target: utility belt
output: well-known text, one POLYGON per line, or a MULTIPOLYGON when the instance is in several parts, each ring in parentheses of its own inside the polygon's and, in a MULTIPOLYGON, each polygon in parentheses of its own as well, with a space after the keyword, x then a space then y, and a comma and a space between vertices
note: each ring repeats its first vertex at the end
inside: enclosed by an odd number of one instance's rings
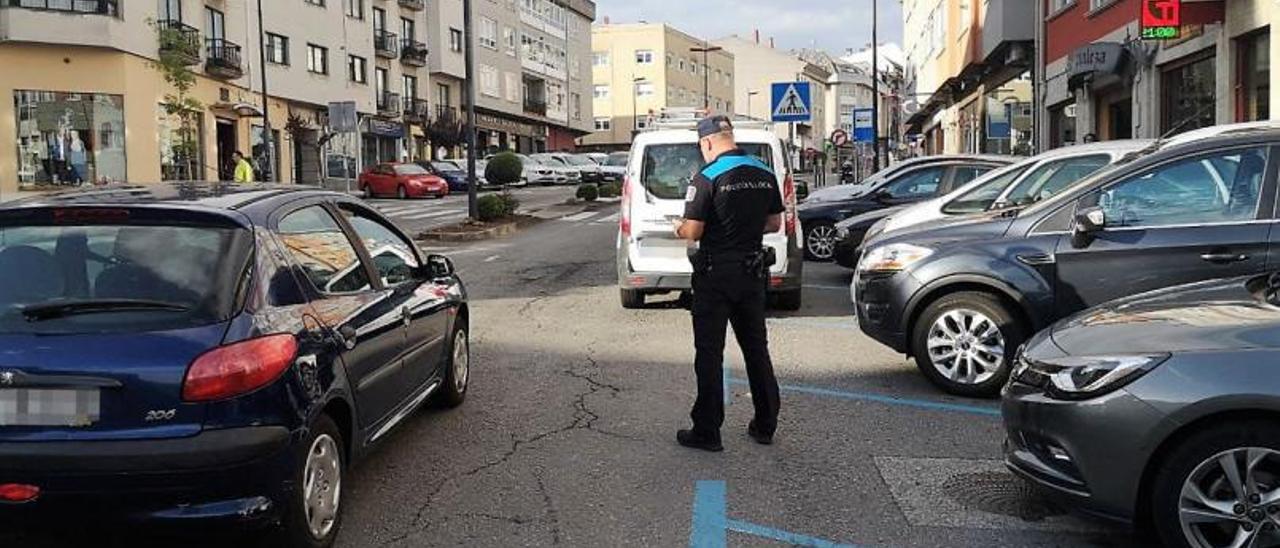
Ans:
POLYGON ((695 273, 706 274, 723 269, 741 269, 741 271, 758 278, 766 278, 770 269, 777 261, 775 249, 764 245, 759 251, 753 252, 730 251, 724 252, 713 252, 701 249, 693 253, 690 257, 695 273))

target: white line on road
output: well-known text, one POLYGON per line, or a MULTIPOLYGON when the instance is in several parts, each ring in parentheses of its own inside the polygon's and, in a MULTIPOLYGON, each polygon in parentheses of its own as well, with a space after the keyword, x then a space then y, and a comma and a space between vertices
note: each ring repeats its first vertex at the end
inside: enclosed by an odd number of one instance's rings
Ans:
POLYGON ((620 216, 620 213, 616 212, 614 213, 594 220, 592 224, 609 224, 617 222, 620 216))
POLYGON ((461 215, 462 212, 448 210, 444 211, 431 211, 401 215, 392 215, 392 217, 398 220, 419 220, 452 215, 461 215))
POLYGON ((493 262, 499 259, 501 255, 493 255, 483 260, 483 262, 488 263, 493 262))
POLYGON ((590 218, 596 216, 598 212, 592 211, 586 211, 573 215, 560 218, 561 221, 576 222, 585 221, 590 218))

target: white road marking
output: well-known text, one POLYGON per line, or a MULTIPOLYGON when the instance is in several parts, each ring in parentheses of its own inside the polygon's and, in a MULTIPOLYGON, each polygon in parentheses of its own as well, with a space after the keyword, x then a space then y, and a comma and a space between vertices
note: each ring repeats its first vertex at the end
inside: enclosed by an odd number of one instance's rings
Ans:
POLYGON ((586 211, 573 215, 560 218, 561 221, 576 222, 585 221, 597 215, 597 212, 593 211, 586 211))
POLYGON ((616 212, 614 213, 594 220, 592 224, 609 224, 614 223, 618 221, 621 213, 616 212))
POLYGON ((493 262, 499 259, 501 255, 493 255, 483 260, 483 262, 488 263, 493 262))
POLYGON ((404 220, 419 220, 452 215, 461 215, 461 212, 445 210, 447 211, 431 211, 393 216, 393 218, 404 220))

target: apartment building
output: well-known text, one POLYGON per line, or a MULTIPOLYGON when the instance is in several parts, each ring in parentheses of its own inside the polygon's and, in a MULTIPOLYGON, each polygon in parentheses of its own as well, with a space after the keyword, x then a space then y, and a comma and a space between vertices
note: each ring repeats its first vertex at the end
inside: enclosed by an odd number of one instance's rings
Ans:
MULTIPOLYGON (((427 26, 424 0, 274 0, 262 2, 263 40, 260 48, 256 0, 220 0, 84 1, 24 0, 0 5, 0 94, 14 99, 0 101, 0 150, 17 152, 0 155, 0 192, 39 190, 106 181, 152 182, 165 180, 230 179, 231 155, 238 150, 254 158, 264 179, 317 184, 326 169, 324 139, 329 102, 355 100, 365 140, 345 139, 348 153, 361 151, 365 162, 411 157, 425 149, 427 50, 421 33, 427 26), (195 80, 188 93, 194 112, 186 118, 172 112, 178 92, 158 65, 165 52, 178 55, 195 80), (267 154, 262 113, 264 67, 270 99, 267 104, 275 155, 267 154)), ((345 140, 330 140, 328 150, 345 140)))
POLYGON ((734 96, 734 56, 723 50, 704 53, 693 49, 708 47, 707 42, 663 23, 607 24, 593 25, 591 61, 593 84, 591 95, 594 116, 593 133, 581 139, 583 146, 595 150, 623 150, 630 146, 634 132, 645 128, 654 115, 667 107, 704 107, 713 112, 732 113, 734 96))
POLYGON ((1035 4, 1026 0, 904 0, 904 38, 907 61, 904 88, 912 112, 905 122, 906 132, 915 136, 914 145, 919 153, 989 152, 1029 154, 1033 149, 1033 134, 1030 129, 1032 94, 1029 71, 1034 68, 1035 4))
MULTIPOLYGON (((591 131, 591 74, 587 61, 591 40, 590 28, 595 16, 595 3, 585 0, 473 0, 476 76, 477 143, 481 151, 512 150, 523 152, 574 150, 577 139, 591 131)), ((428 3, 428 18, 433 30, 429 34, 431 84, 431 96, 441 117, 461 116, 465 76, 462 0, 438 0, 428 3)), ((462 154, 455 142, 436 151, 449 157, 462 154)))

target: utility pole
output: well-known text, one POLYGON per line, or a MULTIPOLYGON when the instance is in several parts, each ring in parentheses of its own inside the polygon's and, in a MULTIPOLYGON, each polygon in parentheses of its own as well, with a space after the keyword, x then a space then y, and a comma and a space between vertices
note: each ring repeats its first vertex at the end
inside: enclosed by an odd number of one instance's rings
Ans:
POLYGON ((705 39, 703 47, 694 47, 689 49, 690 52, 698 53, 702 53, 703 57, 703 62, 702 67, 704 79, 704 110, 709 110, 709 67, 708 65, 710 52, 720 51, 724 48, 717 46, 710 46, 705 39))
POLYGON ((878 70, 879 65, 878 60, 878 0, 872 0, 872 72, 873 94, 872 100, 873 104, 873 138, 872 142, 874 150, 874 166, 873 173, 879 171, 881 167, 880 134, 879 128, 880 116, 880 99, 879 86, 880 76, 878 70))
POLYGON ((469 215, 472 220, 479 220, 477 197, 476 156, 476 148, 477 144, 475 106, 476 97, 475 92, 475 66, 473 42, 472 0, 463 0, 465 69, 466 75, 464 85, 467 105, 466 110, 466 123, 468 186, 468 195, 469 215))
POLYGON ((275 173, 276 166, 275 149, 272 128, 269 116, 268 93, 268 87, 265 44, 265 29, 263 23, 263 17, 262 0, 257 0, 258 40, 260 58, 260 68, 262 87, 262 111, 264 121, 263 125, 264 129, 263 141, 267 151, 267 170, 277 182, 281 182, 279 174, 275 173))

